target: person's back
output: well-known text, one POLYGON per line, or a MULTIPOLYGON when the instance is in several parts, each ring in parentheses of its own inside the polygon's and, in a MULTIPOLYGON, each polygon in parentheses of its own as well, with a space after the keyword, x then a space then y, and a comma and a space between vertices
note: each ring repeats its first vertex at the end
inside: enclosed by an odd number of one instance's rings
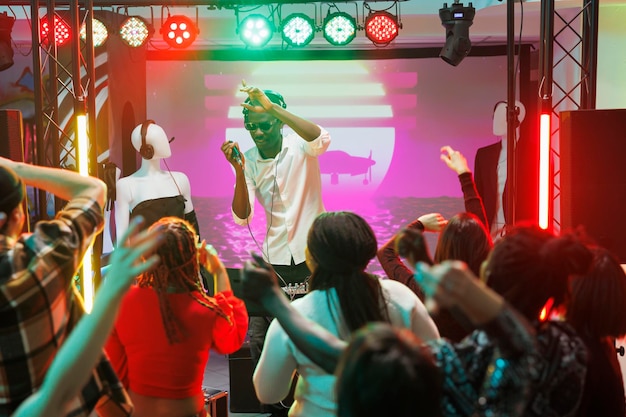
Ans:
POLYGON ((615 255, 602 247, 594 247, 592 251, 594 255, 593 263, 588 273, 571 277, 571 296, 567 310, 567 319, 576 329, 584 341, 589 351, 588 366, 582 400, 577 416, 582 417, 588 416, 621 417, 626 415, 625 397, 622 372, 617 356, 615 340, 623 337, 626 333, 626 307, 624 303, 626 296, 626 274, 615 255))
MULTIPOLYGON (((98 179, 59 169, 33 166, 0 158, 0 186, 3 197, 0 201, 0 297, 0 415, 8 415, 41 384, 49 366, 73 326, 84 313, 73 283, 73 278, 85 252, 103 226, 103 207, 107 187, 98 179), (25 196, 24 184, 51 192, 68 203, 53 220, 36 222, 32 233, 20 235, 26 214, 21 204, 25 196)), ((67 410, 77 416, 88 415, 103 395, 114 396, 114 402, 128 413, 130 408, 108 361, 103 357, 97 367, 104 373, 95 372, 79 396, 68 403, 67 410), (108 371, 112 377, 107 381, 99 379, 108 371)))
POLYGON ((215 253, 203 243, 196 249, 196 233, 188 222, 176 217, 164 217, 150 227, 160 229, 165 242, 156 251, 162 261, 157 268, 140 276, 123 301, 114 331, 107 343, 106 350, 129 392, 135 408, 134 416, 166 417, 187 417, 202 412, 204 403, 202 388, 203 377, 210 350, 225 354, 232 353, 240 348, 244 340, 248 326, 248 315, 243 301, 233 295, 225 268, 215 253), (217 292, 214 297, 208 296, 202 289, 199 272, 199 261, 211 272, 215 272, 217 292))
MULTIPOLYGON (((427 340, 438 338, 438 331, 418 297, 404 285, 391 280, 381 280, 365 272, 368 263, 375 256, 377 247, 374 233, 364 220, 355 214, 346 212, 330 212, 317 216, 309 233, 307 249, 307 262, 313 273, 309 283, 309 294, 292 302, 293 307, 340 339, 347 340, 352 332, 368 323, 381 321, 390 323, 398 327, 408 329, 422 339, 427 340)), ((335 376, 327 374, 298 350, 277 322, 273 322, 269 328, 266 341, 253 380, 257 394, 262 401, 278 401, 284 398, 289 388, 289 382, 294 370, 299 375, 290 416, 328 416, 336 413, 336 404, 334 392, 335 376)))
POLYGON ((536 363, 536 370, 532 382, 532 398, 525 412, 525 416, 574 416, 579 406, 587 367, 587 348, 571 324, 564 321, 541 321, 541 316, 550 317, 552 311, 562 307, 569 294, 568 286, 570 274, 584 274, 591 263, 592 255, 586 246, 572 235, 556 236, 535 226, 515 226, 494 247, 483 270, 482 277, 491 288, 500 294, 535 326, 539 353, 536 363))

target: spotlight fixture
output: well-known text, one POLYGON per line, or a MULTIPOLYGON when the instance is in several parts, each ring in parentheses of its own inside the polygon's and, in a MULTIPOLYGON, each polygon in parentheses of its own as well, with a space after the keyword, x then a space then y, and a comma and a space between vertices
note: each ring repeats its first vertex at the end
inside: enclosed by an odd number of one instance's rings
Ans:
POLYGON ((166 43, 172 47, 182 49, 186 48, 192 44, 199 33, 199 30, 196 24, 189 17, 182 15, 169 16, 162 26, 160 30, 166 43))
POLYGON ((0 72, 9 68, 14 64, 13 58, 14 54, 11 44, 12 41, 11 36, 12 29, 15 22, 15 17, 8 16, 7 12, 0 13, 0 72))
MULTIPOLYGON (((92 29, 93 43, 94 47, 98 47, 104 45, 108 38, 108 30, 104 23, 97 19, 93 18, 92 21, 92 29)), ((86 42, 86 23, 82 23, 80 30, 80 39, 84 42, 86 42)))
POLYGON ((290 46, 301 47, 308 45, 313 40, 315 32, 315 23, 311 18, 302 13, 295 13, 288 16, 281 23, 281 32, 283 40, 290 46))
POLYGON ((55 44, 57 47, 61 46, 65 44, 69 41, 71 34, 70 27, 59 15, 55 13, 54 16, 54 21, 52 26, 48 20, 48 15, 46 15, 40 19, 40 35, 43 42, 47 43, 49 34, 51 30, 53 31, 55 44))
POLYGON ((272 37, 274 29, 272 23, 265 16, 258 14, 250 14, 243 19, 239 25, 237 31, 238 29, 239 36, 246 46, 250 47, 259 48, 265 46, 272 37))
POLYGON ((369 14, 365 22, 365 30, 367 38, 371 40, 376 45, 387 45, 397 37, 399 28, 399 24, 397 18, 387 11, 377 11, 369 14))
POLYGON ((331 44, 335 46, 343 46, 349 44, 356 36, 356 32, 357 28, 356 19, 344 12, 336 12, 334 13, 329 13, 324 20, 323 25, 323 30, 324 38, 331 44))
POLYGON ((124 20, 124 21, 120 27, 119 34, 124 43, 131 47, 141 47, 146 43, 153 33, 153 29, 149 26, 145 20, 137 16, 131 16, 124 20))
POLYGON ((444 61, 451 65, 456 66, 469 54, 471 47, 471 42, 469 36, 469 27, 472 25, 475 14, 475 9, 470 1, 466 7, 457 0, 449 8, 446 2, 439 11, 439 15, 442 23, 446 30, 446 41, 444 46, 439 55, 444 61))

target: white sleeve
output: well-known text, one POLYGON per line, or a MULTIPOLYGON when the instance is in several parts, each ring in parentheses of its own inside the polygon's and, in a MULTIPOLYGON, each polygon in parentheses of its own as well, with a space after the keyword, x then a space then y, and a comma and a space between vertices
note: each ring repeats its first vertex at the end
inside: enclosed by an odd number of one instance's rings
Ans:
POLYGON ((263 403, 270 404, 279 402, 286 398, 289 392, 291 386, 292 378, 297 366, 295 359, 288 347, 291 341, 275 318, 271 323, 267 332, 262 352, 258 363, 253 375, 253 382, 258 399, 263 403))

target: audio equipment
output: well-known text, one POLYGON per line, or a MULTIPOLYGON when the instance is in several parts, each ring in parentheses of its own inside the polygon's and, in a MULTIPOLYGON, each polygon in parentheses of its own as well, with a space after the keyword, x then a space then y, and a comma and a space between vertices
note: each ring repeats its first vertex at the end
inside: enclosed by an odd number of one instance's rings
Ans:
POLYGON ((560 155, 561 187, 560 191, 561 229, 571 229, 582 225, 589 236, 602 246, 614 253, 622 263, 626 263, 626 219, 623 214, 626 203, 626 175, 624 175, 624 157, 626 153, 626 142, 623 137, 626 130, 626 109, 614 109, 610 110, 586 110, 564 111, 560 113, 560 155))
POLYGON ((254 368, 250 351, 250 346, 247 340, 239 350, 228 356, 229 370, 229 386, 230 406, 229 408, 231 413, 260 413, 260 403, 256 396, 252 380, 254 368))
MULTIPOLYGON (((243 166, 241 155, 239 151, 236 147, 233 147, 232 150, 232 154, 233 158, 237 161, 240 166, 243 166)), ((229 141, 229 143, 232 143, 232 141, 229 141)))
POLYGON ((154 120, 148 119, 142 123, 141 130, 140 129, 141 137, 141 146, 139 151, 141 156, 146 160, 150 160, 154 155, 154 147, 150 144, 147 143, 146 138, 148 128, 150 124, 155 124, 154 120))
POLYGON ((7 109, 2 109, 0 112, 0 156, 2 156, 18 162, 24 162, 23 127, 22 115, 19 110, 7 109))

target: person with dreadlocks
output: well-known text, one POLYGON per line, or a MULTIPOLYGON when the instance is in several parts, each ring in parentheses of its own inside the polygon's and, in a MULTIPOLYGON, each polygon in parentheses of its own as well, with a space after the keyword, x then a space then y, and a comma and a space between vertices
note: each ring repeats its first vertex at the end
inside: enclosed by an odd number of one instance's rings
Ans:
POLYGON ((177 217, 164 217, 152 225, 150 229, 159 228, 163 242, 156 250, 161 262, 157 267, 140 275, 124 299, 113 331, 106 345, 106 350, 120 378, 128 390, 135 408, 133 416, 168 417, 206 416, 202 386, 204 371, 211 349, 222 354, 234 353, 243 343, 248 329, 248 314, 243 301, 233 295, 226 269, 213 248, 204 241, 198 243, 197 235, 190 223, 177 217), (212 298, 203 290, 199 270, 201 264, 215 276, 216 292, 212 298))
MULTIPOLYGON (((419 298, 405 285, 389 279, 381 279, 366 272, 366 268, 377 252, 377 240, 369 224, 361 217, 351 212, 325 212, 316 218, 308 234, 306 253, 306 261, 312 272, 308 294, 292 302, 294 308, 342 340, 348 340, 353 332, 371 322, 385 322, 410 331, 422 340, 439 339, 438 330, 419 298)), ((258 398, 264 403, 272 403, 285 397, 289 389, 293 373, 297 371, 299 376, 294 396, 294 401, 289 412, 290 417, 319 417, 336 415, 337 405, 334 390, 336 376, 324 371, 299 351, 277 321, 273 321, 270 325, 260 359, 253 376, 253 382, 258 398)))

